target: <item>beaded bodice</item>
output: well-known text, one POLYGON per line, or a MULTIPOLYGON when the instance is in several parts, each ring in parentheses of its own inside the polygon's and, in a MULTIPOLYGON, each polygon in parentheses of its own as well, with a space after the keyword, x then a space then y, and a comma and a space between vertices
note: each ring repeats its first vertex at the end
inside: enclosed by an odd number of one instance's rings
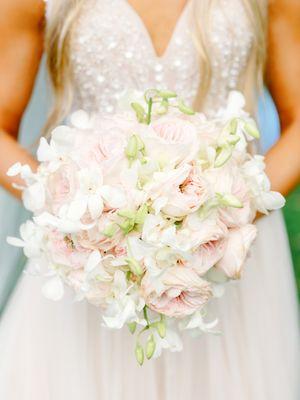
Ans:
MULTIPOLYGON (((177 92, 188 104, 192 104, 197 93, 201 76, 201 71, 197 48, 195 42, 194 25, 193 0, 189 0, 178 22, 165 52, 162 57, 157 56, 149 34, 142 20, 127 0, 86 0, 74 33, 71 45, 71 54, 76 97, 75 108, 82 108, 90 112, 99 112, 111 113, 117 110, 120 98, 129 90, 144 90, 150 88, 167 88, 177 92)), ((253 39, 242 0, 217 0, 214 4, 210 19, 210 35, 208 39, 210 48, 212 75, 211 86, 204 107, 207 112, 215 110, 224 104, 230 90, 237 88, 246 66, 253 39)))

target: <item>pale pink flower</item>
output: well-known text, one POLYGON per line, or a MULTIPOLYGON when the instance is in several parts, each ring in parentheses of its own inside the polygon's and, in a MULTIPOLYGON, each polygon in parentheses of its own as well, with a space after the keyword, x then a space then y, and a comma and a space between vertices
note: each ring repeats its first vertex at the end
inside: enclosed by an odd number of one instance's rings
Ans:
POLYGON ((58 169, 49 176, 46 187, 47 191, 47 202, 50 206, 55 214, 62 205, 71 201, 76 191, 78 184, 76 176, 77 168, 75 164, 70 161, 70 162, 62 164, 58 169))
POLYGON ((225 195, 229 194, 234 196, 242 203, 242 207, 238 208, 227 206, 219 207, 219 213, 220 219, 229 227, 237 227, 252 222, 255 215, 255 211, 252 206, 250 193, 246 181, 242 176, 239 169, 232 165, 226 165, 221 168, 217 168, 212 170, 207 170, 204 175, 209 182, 215 193, 219 193, 221 195, 225 195))
POLYGON ((193 267, 200 275, 204 274, 218 262, 224 255, 226 248, 226 237, 218 237, 220 238, 213 239, 207 242, 202 244, 198 247, 194 253, 190 264, 194 266, 193 267))
POLYGON ((162 211, 168 215, 176 217, 180 217, 194 212, 198 210, 201 205, 209 198, 210 194, 209 185, 207 181, 202 177, 199 170, 194 166, 190 171, 189 175, 181 182, 175 182, 170 188, 167 181, 165 188, 167 189, 165 194, 168 198, 167 204, 163 207, 162 211))
POLYGON ((67 235, 56 231, 53 231, 48 234, 48 250, 51 255, 51 258, 54 263, 58 265, 67 266, 75 269, 82 268, 85 264, 91 252, 87 249, 75 244, 73 240, 71 235, 67 235))
POLYGON ((106 305, 106 298, 110 295, 111 289, 111 282, 94 282, 88 285, 88 290, 86 290, 86 271, 82 270, 77 270, 71 271, 68 275, 67 282, 74 290, 77 294, 82 295, 86 298, 88 302, 95 306, 104 308, 106 305))
POLYGON ((123 236, 121 229, 115 224, 115 213, 111 212, 104 212, 100 218, 96 226, 91 229, 86 231, 82 231, 77 235, 76 239, 79 245, 86 249, 95 250, 99 249, 99 250, 107 252, 107 251, 111 250, 122 240, 123 236), (112 225, 114 228, 113 235, 109 236, 105 234, 105 230, 112 225))
POLYGON ((142 295, 144 298, 148 307, 157 312, 170 317, 183 317, 193 313, 207 303, 213 294, 209 283, 199 277, 199 275, 192 269, 180 266, 176 267, 173 267, 167 270, 162 277, 162 283, 164 287, 163 291, 159 294, 155 291, 155 287, 151 281, 151 277, 146 274, 142 281, 141 285, 142 295))
POLYGON ((257 234, 257 230, 255 226, 251 224, 249 224, 240 228, 234 228, 229 230, 225 253, 223 257, 217 264, 217 268, 222 269, 227 276, 232 279, 236 279, 240 278, 243 267, 250 248, 257 234))
POLYGON ((191 161, 194 157, 198 150, 199 144, 197 132, 195 125, 184 119, 174 116, 164 117, 152 122, 148 130, 142 136, 147 148, 147 155, 161 163, 165 163, 178 165, 178 164, 191 161))

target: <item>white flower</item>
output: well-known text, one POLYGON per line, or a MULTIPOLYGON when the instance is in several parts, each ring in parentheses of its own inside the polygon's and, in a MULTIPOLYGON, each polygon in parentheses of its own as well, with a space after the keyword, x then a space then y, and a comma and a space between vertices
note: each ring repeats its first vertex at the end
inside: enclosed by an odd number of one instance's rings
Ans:
POLYGON ((90 169, 84 168, 79 171, 77 175, 78 175, 79 188, 75 196, 74 200, 70 203, 68 211, 68 217, 72 220, 80 220, 87 210, 88 210, 93 220, 97 218, 102 214, 103 208, 103 202, 101 194, 103 179, 102 173, 100 169, 90 169))
POLYGON ((90 224, 86 225, 78 221, 67 218, 67 214, 66 210, 62 208, 61 211, 65 211, 65 215, 61 215, 60 217, 53 216, 51 213, 45 212, 33 218, 34 222, 39 226, 44 227, 50 227, 55 228, 64 233, 73 233, 78 232, 81 230, 87 230, 93 227, 95 224, 90 224))
POLYGON ((7 237, 7 242, 11 245, 18 247, 22 247, 25 255, 29 258, 36 258, 41 256, 41 251, 42 251, 45 238, 45 234, 44 230, 31 221, 30 220, 21 225, 20 229, 20 233, 21 239, 12 237, 7 237))
POLYGON ((259 212, 267 214, 269 210, 274 210, 282 208, 285 204, 285 200, 283 196, 278 192, 271 191, 271 185, 269 180, 267 176, 264 171, 265 169, 264 157, 256 155, 257 156, 252 157, 249 161, 245 162, 242 168, 248 184, 252 193, 256 207, 259 212))
POLYGON ((126 278, 125 273, 120 270, 117 270, 114 275, 114 280, 112 286, 112 290, 113 296, 111 300, 108 300, 109 304, 108 308, 103 316, 103 320, 106 326, 113 329, 121 329, 125 324, 138 321, 141 322, 138 317, 137 312, 141 311, 145 305, 144 301, 140 298, 129 293, 129 289, 126 278))
POLYGON ((183 347, 183 344, 181 339, 179 335, 175 330, 170 328, 171 327, 167 327, 166 334, 165 338, 161 338, 157 332, 154 332, 154 337, 156 345, 155 351, 153 357, 153 358, 157 358, 161 356, 163 350, 166 349, 170 350, 172 352, 178 352, 182 351, 183 347))

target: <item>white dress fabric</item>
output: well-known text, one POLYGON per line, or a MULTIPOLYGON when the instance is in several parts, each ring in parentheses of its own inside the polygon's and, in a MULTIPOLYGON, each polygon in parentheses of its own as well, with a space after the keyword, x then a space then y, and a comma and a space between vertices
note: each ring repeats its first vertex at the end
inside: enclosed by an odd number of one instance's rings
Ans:
MULTIPOLYGON (((258 222, 259 235, 246 266, 243 279, 228 287, 225 296, 214 305, 220 320, 221 336, 205 336, 195 339, 185 336, 183 353, 166 353, 159 359, 148 362, 142 367, 138 366, 133 353, 133 339, 126 329, 119 331, 109 331, 101 326, 101 317, 97 308, 84 302, 74 304, 72 294, 68 293, 62 301, 55 303, 41 297, 41 279, 24 274, 19 283, 2 319, 0 327, 0 399, 7 400, 205 400, 299 400, 300 393, 297 381, 299 370, 299 331, 296 294, 288 243, 283 221, 280 213, 274 213, 258 222)), ((76 99, 75 106, 91 112, 115 112, 120 99, 128 89, 143 90, 150 87, 167 87, 177 92, 189 103, 193 103, 201 76, 191 32, 193 11, 189 1, 179 20, 167 49, 162 57, 158 57, 142 20, 126 0, 87 0, 74 35, 72 45, 76 99)), ((214 53, 212 84, 204 109, 210 114, 223 105, 230 90, 236 88, 247 64, 252 38, 241 0, 230 0, 230 7, 223 7, 226 1, 216 2, 212 15, 210 44, 214 53)))

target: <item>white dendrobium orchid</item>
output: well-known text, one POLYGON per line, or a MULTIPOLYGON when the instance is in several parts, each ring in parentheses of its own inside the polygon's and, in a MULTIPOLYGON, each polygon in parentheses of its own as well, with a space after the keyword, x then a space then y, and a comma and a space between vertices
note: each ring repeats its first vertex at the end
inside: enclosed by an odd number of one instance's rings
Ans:
POLYGON ((164 349, 168 349, 172 352, 178 352, 182 351, 183 347, 183 344, 181 339, 179 335, 176 331, 177 330, 167 327, 166 334, 164 338, 161 338, 157 332, 154 333, 154 335, 156 346, 155 351, 153 357, 154 359, 160 357, 164 349))
POLYGON ((53 130, 49 144, 43 136, 40 140, 40 143, 37 151, 37 155, 38 161, 43 162, 48 162, 52 163, 52 167, 53 169, 66 157, 70 155, 74 147, 74 135, 75 133, 73 129, 67 126, 60 126, 53 130))
POLYGON ((271 185, 269 180, 267 176, 264 171, 265 167, 264 158, 265 157, 256 155, 248 161, 243 165, 243 171, 246 177, 249 186, 252 192, 257 210, 262 213, 267 214, 269 210, 276 210, 282 208, 285 204, 285 200, 283 196, 278 192, 271 191, 271 185))
POLYGON ((101 216, 104 207, 101 192, 103 182, 103 178, 102 173, 100 169, 88 169, 86 168, 79 171, 77 175, 78 175, 79 188, 75 196, 74 200, 70 203, 68 211, 68 217, 72 220, 80 220, 86 212, 88 210, 93 220, 101 216))
POLYGON ((94 223, 86 225, 77 220, 74 220, 67 218, 67 211, 62 208, 61 211, 65 211, 65 216, 57 217, 47 212, 45 212, 33 218, 34 221, 38 226, 55 228, 60 231, 64 233, 74 233, 78 232, 82 230, 87 230, 93 227, 94 223))
POLYGON ((107 327, 115 329, 120 329, 127 323, 136 322, 137 320, 141 322, 137 315, 137 311, 141 311, 143 308, 145 303, 140 299, 135 300, 135 296, 129 294, 130 287, 128 285, 126 278, 125 273, 119 270, 115 272, 114 279, 112 286, 112 299, 108 302, 110 303, 103 317, 104 322, 107 327))
POLYGON ((45 236, 45 231, 38 226, 32 221, 29 220, 20 226, 20 233, 21 239, 13 237, 8 237, 7 240, 8 243, 16 247, 22 247, 27 258, 36 258, 41 256, 42 250, 44 246, 45 236))

